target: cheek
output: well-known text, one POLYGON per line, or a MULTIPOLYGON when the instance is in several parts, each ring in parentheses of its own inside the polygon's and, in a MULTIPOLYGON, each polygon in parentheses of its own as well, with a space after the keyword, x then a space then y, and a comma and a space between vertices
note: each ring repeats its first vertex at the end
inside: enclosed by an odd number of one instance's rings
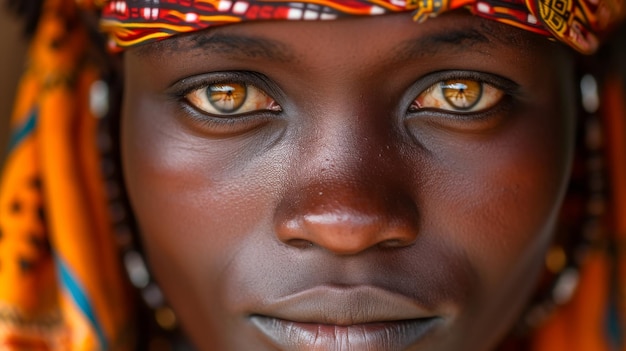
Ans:
POLYGON ((439 237, 442 248, 454 250, 466 257, 476 278, 471 290, 467 312, 461 319, 468 327, 467 339, 484 338, 476 341, 476 346, 491 339, 514 321, 535 285, 545 250, 551 242, 568 181, 573 157, 574 131, 575 119, 568 110, 555 107, 542 106, 513 121, 500 136, 490 142, 473 148, 466 146, 462 151, 448 145, 442 150, 448 157, 436 172, 447 185, 436 187, 432 195, 434 205, 427 215, 436 218, 444 235, 439 237))
MULTIPOLYGON (((245 208, 238 206, 237 199, 222 200, 230 190, 216 174, 215 170, 225 168, 225 162, 214 162, 209 168, 202 160, 213 156, 198 143, 193 143, 188 133, 182 132, 174 117, 176 111, 165 108, 163 104, 151 100, 153 96, 142 92, 148 90, 136 80, 126 87, 125 104, 123 112, 122 139, 122 151, 125 180, 135 216, 140 226, 140 232, 144 248, 152 270, 169 300, 178 301, 198 301, 200 291, 213 296, 217 296, 214 281, 207 272, 215 276, 219 274, 221 262, 228 262, 232 250, 224 249, 237 243, 236 228, 245 224, 240 221, 232 221, 230 226, 225 226, 218 220, 227 216, 240 217, 245 208)), ((204 313, 191 314, 191 323, 195 322, 195 315, 203 315, 204 313)), ((207 306, 197 306, 199 310, 207 306)))
MULTIPOLYGON (((253 156, 244 152, 250 149, 247 145, 227 140, 216 140, 199 137, 185 127, 178 117, 181 113, 175 101, 166 101, 151 89, 149 79, 128 80, 125 90, 122 133, 122 153, 125 179, 134 211, 142 228, 148 248, 158 248, 161 255, 172 256, 188 253, 184 259, 191 261, 206 256, 199 253, 214 252, 218 258, 222 252, 218 248, 238 241, 236 234, 248 221, 256 211, 251 211, 250 201, 264 193, 256 190, 256 180, 239 177, 243 168, 237 160, 253 156), (237 221, 230 221, 226 227, 219 221, 225 218, 241 218, 237 221), (241 188, 249 190, 240 193, 241 188)), ((151 77, 144 72, 143 77, 151 77)))
POLYGON ((476 166, 466 168, 464 175, 455 178, 458 194, 449 194, 456 198, 455 205, 462 209, 462 222, 470 225, 456 228, 465 228, 466 232, 461 231, 455 239, 474 252, 474 260, 484 266, 493 268, 502 267, 501 263, 518 259, 524 251, 539 245, 544 246, 549 239, 564 194, 572 159, 571 123, 554 123, 564 128, 546 128, 552 131, 552 135, 542 135, 541 131, 523 128, 518 135, 512 135, 489 146, 490 151, 474 153, 485 157, 469 157, 458 162, 471 162, 476 166))
MULTIPOLYGON (((221 342, 223 335, 217 335, 227 328, 232 313, 228 306, 228 297, 224 288, 231 280, 232 264, 241 261, 241 249, 252 247, 259 236, 267 236, 276 192, 282 182, 282 175, 275 170, 268 177, 267 164, 254 161, 254 147, 237 141, 207 139, 192 135, 176 118, 176 109, 152 100, 152 95, 141 93, 148 88, 134 86, 126 86, 125 101, 132 102, 124 105, 122 143, 125 180, 135 216, 139 224, 144 249, 154 275, 182 323, 191 331, 203 326, 199 334, 215 343, 221 342)), ((204 349, 228 349, 234 341, 230 339, 228 346, 213 344, 204 349)))
MULTIPOLYGON (((541 124, 544 128, 529 129, 521 137, 526 143, 520 142, 520 153, 519 158, 511 158, 511 166, 510 171, 504 173, 500 178, 503 187, 507 178, 512 180, 508 193, 503 196, 510 197, 508 206, 503 206, 499 210, 502 226, 508 222, 520 228, 528 227, 539 229, 535 231, 528 231, 528 236, 521 235, 519 240, 528 241, 533 245, 546 246, 554 233, 554 228, 567 188, 574 156, 574 146, 576 119, 574 114, 571 110, 571 100, 564 98, 560 106, 553 101, 547 102, 543 110, 549 112, 544 114, 545 124, 541 124)), ((506 242, 503 242, 502 256, 506 257, 506 242)), ((561 87, 560 91, 567 91, 567 88, 561 87)), ((518 145, 513 144, 508 147, 513 148, 518 145)), ((537 111, 537 115, 542 115, 537 111)))

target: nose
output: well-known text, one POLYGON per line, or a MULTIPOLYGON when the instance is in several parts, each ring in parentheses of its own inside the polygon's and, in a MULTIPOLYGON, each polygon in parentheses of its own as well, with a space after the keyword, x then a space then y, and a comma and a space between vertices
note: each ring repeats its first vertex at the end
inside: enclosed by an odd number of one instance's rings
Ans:
MULTIPOLYGON (((333 84, 318 84, 321 102, 311 114, 302 119, 297 138, 293 138, 298 145, 291 150, 289 166, 285 167, 289 181, 285 184, 274 212, 274 230, 279 240, 288 245, 300 248, 321 248, 338 255, 354 255, 373 248, 387 249, 408 247, 417 240, 420 220, 418 206, 419 191, 415 185, 419 173, 415 166, 418 158, 407 158, 406 147, 397 131, 396 119, 388 117, 387 103, 379 99, 378 90, 374 93, 353 82, 359 82, 359 78, 337 81, 333 84)), ((334 77, 325 75, 326 81, 333 82, 334 77)))
POLYGON ((418 218, 416 207, 406 194, 396 193, 382 193, 385 189, 360 189, 352 187, 338 187, 328 184, 319 184, 295 191, 294 195, 283 200, 276 213, 276 232, 279 240, 293 247, 305 248, 315 246, 323 248, 337 255, 354 255, 374 247, 383 248, 397 248, 409 246, 416 240, 418 229, 418 218))
POLYGON ((400 147, 393 147, 393 137, 382 128, 366 127, 346 129, 337 132, 341 127, 329 127, 317 138, 308 138, 307 147, 298 148, 304 152, 293 157, 299 161, 291 169, 290 181, 286 186, 274 214, 274 230, 279 240, 291 246, 302 248, 317 246, 339 255, 353 255, 371 248, 397 248, 409 246, 416 241, 420 221, 414 185, 412 167, 403 161, 400 147))

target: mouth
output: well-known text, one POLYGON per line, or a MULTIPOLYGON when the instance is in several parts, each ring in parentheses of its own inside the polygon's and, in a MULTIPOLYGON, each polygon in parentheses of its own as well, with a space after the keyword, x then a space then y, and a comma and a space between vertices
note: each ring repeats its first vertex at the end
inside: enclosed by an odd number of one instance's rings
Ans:
POLYGON ((423 318, 411 320, 366 323, 347 326, 297 322, 259 315, 254 315, 250 317, 253 324, 272 342, 281 350, 323 350, 327 351, 352 350, 390 351, 395 350, 404 350, 425 338, 436 325, 438 318, 423 318))
POLYGON ((286 297, 262 307, 260 311, 249 315, 249 320, 256 329, 277 348, 283 350, 322 350, 326 351, 353 350, 374 350, 379 351, 404 350, 427 338, 444 319, 432 313, 410 298, 381 289, 369 286, 349 287, 334 287, 322 286, 286 297))

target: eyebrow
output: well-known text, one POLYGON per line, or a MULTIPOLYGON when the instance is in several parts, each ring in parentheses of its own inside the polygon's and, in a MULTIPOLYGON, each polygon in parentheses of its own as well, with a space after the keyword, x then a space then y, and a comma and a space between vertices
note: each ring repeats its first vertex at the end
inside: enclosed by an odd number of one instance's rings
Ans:
MULTIPOLYGON (((419 37, 414 39, 410 39, 400 44, 394 53, 394 60, 412 60, 436 55, 441 53, 452 54, 466 52, 471 49, 472 51, 481 53, 485 55, 490 55, 488 50, 481 50, 482 48, 487 49, 492 46, 513 46, 522 49, 528 49, 530 44, 528 38, 521 33, 514 31, 507 33, 502 37, 489 34, 499 32, 489 23, 482 22, 478 29, 474 26, 460 26, 457 28, 419 37)), ((499 33, 503 34, 501 30, 499 33)))
POLYGON ((448 54, 465 51, 471 48, 482 46, 490 45, 493 41, 482 33, 474 29, 463 29, 438 33, 433 35, 423 36, 405 41, 399 45, 394 54, 394 59, 402 61, 416 59, 435 55, 439 53, 444 52, 448 54))
POLYGON ((222 33, 214 31, 204 31, 160 41, 154 43, 139 47, 137 53, 139 56, 160 55, 166 56, 177 51, 197 51, 223 54, 231 56, 242 57, 253 59, 261 58, 273 61, 282 62, 286 62, 294 60, 295 54, 286 44, 270 39, 251 36, 244 36, 222 33))
MULTIPOLYGON (((164 58, 171 54, 182 51, 196 51, 200 54, 217 53, 239 58, 260 59, 284 63, 294 61, 297 55, 287 44, 273 39, 255 36, 231 34, 222 32, 220 27, 215 29, 194 32, 155 42, 137 47, 137 55, 142 56, 152 56, 156 58, 164 58)), ((505 33, 503 37, 490 34, 499 32, 492 23, 485 20, 477 28, 475 23, 469 25, 458 22, 458 27, 425 35, 402 42, 387 55, 394 61, 406 61, 435 56, 442 53, 446 55, 465 52, 470 50, 486 55, 490 55, 488 48, 494 45, 514 46, 523 49, 529 49, 529 39, 519 32, 505 33)))

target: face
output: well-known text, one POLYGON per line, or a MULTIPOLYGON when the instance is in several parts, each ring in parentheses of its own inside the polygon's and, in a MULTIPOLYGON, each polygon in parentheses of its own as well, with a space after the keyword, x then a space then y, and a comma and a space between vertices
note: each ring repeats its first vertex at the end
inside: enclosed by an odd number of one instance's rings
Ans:
POLYGON ((258 22, 219 27, 132 49, 125 54, 125 88, 122 134, 125 180, 151 268, 190 339, 201 350, 490 350, 514 323, 533 288, 563 197, 573 152, 572 67, 567 50, 533 34, 458 11, 417 25, 407 14, 317 22, 258 22))

